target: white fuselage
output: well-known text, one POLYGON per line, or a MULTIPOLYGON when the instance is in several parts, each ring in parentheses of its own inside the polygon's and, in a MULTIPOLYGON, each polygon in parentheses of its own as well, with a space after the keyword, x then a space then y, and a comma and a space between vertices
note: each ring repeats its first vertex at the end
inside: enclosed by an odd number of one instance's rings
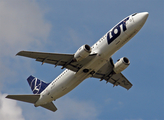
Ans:
POLYGON ((51 82, 47 88, 40 94, 40 98, 39 99, 35 104, 35 106, 39 106, 48 103, 61 97, 69 92, 82 82, 84 80, 87 78, 93 76, 89 73, 92 71, 93 71, 97 72, 102 66, 108 62, 110 57, 125 44, 141 29, 145 22, 148 16, 148 13, 146 12, 141 12, 143 13, 139 13, 131 15, 121 21, 109 31, 99 40, 90 48, 92 48, 92 52, 89 54, 93 54, 96 53, 97 55, 94 59, 84 66, 77 72, 73 72, 73 71, 67 69, 62 72, 55 80, 51 82), (83 70, 88 68, 89 72, 85 73, 84 74, 83 70))

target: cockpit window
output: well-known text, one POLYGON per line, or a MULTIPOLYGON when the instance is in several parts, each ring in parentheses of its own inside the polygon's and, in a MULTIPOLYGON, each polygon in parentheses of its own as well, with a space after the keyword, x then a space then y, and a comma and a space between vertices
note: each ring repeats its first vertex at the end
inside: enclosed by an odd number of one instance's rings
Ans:
POLYGON ((134 16, 138 13, 134 13, 134 14, 131 15, 134 16))

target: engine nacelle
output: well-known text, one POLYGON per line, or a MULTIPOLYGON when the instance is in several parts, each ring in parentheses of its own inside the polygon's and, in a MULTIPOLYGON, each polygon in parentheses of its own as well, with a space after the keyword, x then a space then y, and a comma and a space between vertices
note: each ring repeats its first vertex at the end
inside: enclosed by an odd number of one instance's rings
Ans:
POLYGON ((87 57, 88 57, 91 52, 91 47, 89 45, 85 44, 86 45, 81 46, 76 52, 74 55, 74 59, 77 61, 80 61, 87 57))
POLYGON ((117 74, 120 73, 130 65, 130 62, 128 58, 124 57, 123 57, 117 61, 114 65, 113 71, 117 74))

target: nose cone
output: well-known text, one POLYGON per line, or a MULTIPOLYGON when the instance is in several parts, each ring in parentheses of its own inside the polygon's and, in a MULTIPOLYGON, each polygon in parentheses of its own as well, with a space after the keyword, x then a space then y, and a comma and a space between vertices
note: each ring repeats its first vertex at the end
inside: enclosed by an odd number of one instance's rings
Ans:
POLYGON ((149 15, 149 13, 147 12, 141 12, 143 13, 139 13, 133 17, 134 21, 136 25, 139 29, 144 25, 149 15))
POLYGON ((148 12, 141 12, 143 13, 139 13, 142 20, 146 22, 147 18, 148 18, 149 14, 148 12))

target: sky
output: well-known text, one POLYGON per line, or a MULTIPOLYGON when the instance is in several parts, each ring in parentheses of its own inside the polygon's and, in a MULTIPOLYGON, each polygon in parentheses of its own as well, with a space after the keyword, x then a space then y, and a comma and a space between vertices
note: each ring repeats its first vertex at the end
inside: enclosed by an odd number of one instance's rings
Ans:
POLYGON ((164 65, 163 60, 164 62, 164 29, 164 1, 162 0, 77 0, 61 0, 63 1, 55 0, 0 0, 0 120, 55 120, 138 120, 160 120, 164 119, 164 65), (134 86, 129 91, 119 86, 113 88, 112 84, 92 78, 86 79, 82 83, 69 93, 55 101, 54 102, 58 109, 55 113, 40 107, 35 108, 32 104, 9 100, 4 97, 8 94, 33 94, 26 80, 28 76, 33 75, 42 80, 50 82, 58 76, 63 70, 58 67, 54 68, 53 65, 46 64, 42 65, 38 62, 32 59, 16 56, 16 53, 22 50, 26 50, 43 52, 66 53, 75 53, 78 48, 83 44, 87 44, 91 46, 116 24, 124 18, 136 12, 145 12, 149 12, 149 16, 145 24, 138 34, 133 38, 117 52, 112 57, 115 63, 120 58, 125 56, 129 59, 131 63, 129 67, 122 72, 134 86))

